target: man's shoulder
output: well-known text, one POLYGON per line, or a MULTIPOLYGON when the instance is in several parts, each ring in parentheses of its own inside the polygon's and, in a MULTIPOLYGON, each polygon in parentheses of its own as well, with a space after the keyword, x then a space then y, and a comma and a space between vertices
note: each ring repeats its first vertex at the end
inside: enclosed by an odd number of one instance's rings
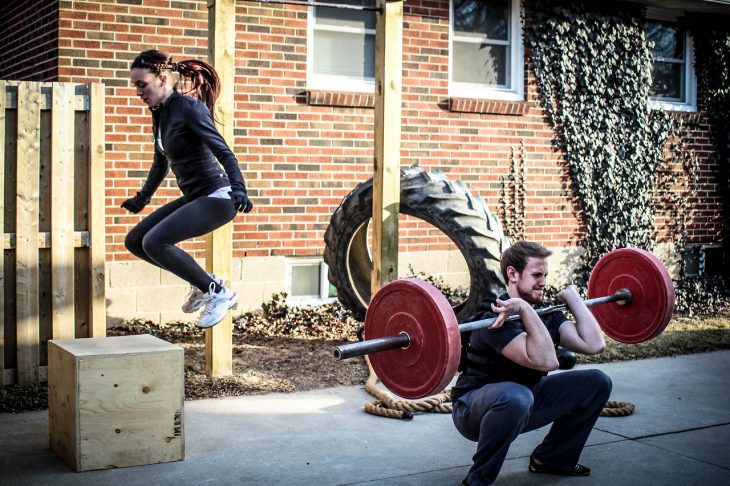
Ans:
MULTIPOLYGON (((477 307, 469 321, 472 321, 496 316, 497 315, 492 309, 492 305, 497 300, 492 298, 488 298, 481 301, 477 307)), ((509 295, 505 293, 496 298, 500 300, 505 300, 509 299, 509 295)))

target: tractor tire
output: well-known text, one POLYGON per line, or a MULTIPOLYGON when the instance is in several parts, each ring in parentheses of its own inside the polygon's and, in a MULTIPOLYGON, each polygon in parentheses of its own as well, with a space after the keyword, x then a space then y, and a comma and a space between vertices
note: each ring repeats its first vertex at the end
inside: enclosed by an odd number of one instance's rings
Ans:
MULTIPOLYGON (((509 244, 496 217, 489 212, 481 197, 473 196, 460 181, 451 182, 440 170, 429 174, 418 166, 401 170, 400 213, 412 216, 425 221, 442 231, 458 248, 466 261, 470 277, 470 286, 468 298, 454 307, 458 321, 462 322, 473 315, 483 300, 496 298, 504 292, 505 286, 502 279, 499 260, 502 252, 509 244)), ((373 183, 371 179, 360 184, 346 196, 333 214, 325 234, 324 260, 328 266, 328 279, 337 290, 337 296, 342 305, 358 319, 363 321, 371 296, 371 274, 373 266, 367 239, 368 229, 371 220, 373 199, 373 183)))

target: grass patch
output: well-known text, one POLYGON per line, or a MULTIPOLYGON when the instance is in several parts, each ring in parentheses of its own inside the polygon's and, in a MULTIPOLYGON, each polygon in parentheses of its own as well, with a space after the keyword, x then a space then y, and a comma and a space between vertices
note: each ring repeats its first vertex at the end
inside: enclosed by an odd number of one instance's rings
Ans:
POLYGON ((730 349, 730 312, 724 312, 716 316, 693 317, 675 316, 662 334, 651 340, 636 344, 629 344, 619 343, 607 337, 606 351, 592 356, 578 355, 578 364, 595 363, 600 363, 672 356, 730 349))

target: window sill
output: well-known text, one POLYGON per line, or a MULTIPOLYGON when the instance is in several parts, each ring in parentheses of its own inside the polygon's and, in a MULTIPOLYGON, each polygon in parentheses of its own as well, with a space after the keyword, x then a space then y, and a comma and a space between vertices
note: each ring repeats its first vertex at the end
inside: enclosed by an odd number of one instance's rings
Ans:
POLYGON ((453 97, 448 99, 448 110, 454 112, 492 114, 512 116, 521 116, 526 114, 529 110, 529 103, 526 101, 512 101, 485 99, 465 98, 457 98, 453 97))
POLYGON ((696 111, 691 112, 685 111, 668 111, 667 113, 674 119, 682 122, 686 126, 697 126, 701 124, 706 121, 704 112, 696 111))
POLYGON ((322 90, 308 90, 306 93, 306 101, 308 105, 362 108, 374 108, 375 98, 375 93, 349 92, 345 92, 322 90))

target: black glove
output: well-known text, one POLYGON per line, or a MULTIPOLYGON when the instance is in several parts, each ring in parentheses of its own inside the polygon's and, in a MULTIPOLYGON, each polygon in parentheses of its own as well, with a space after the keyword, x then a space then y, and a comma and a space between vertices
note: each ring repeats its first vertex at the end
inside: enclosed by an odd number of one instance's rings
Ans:
POLYGON ((150 198, 143 195, 138 191, 135 196, 125 201, 121 204, 121 207, 135 214, 139 212, 150 202, 150 198))
POLYGON ((247 213, 251 211, 253 207, 252 202, 248 198, 247 191, 244 189, 236 189, 229 192, 234 207, 237 211, 247 213))

